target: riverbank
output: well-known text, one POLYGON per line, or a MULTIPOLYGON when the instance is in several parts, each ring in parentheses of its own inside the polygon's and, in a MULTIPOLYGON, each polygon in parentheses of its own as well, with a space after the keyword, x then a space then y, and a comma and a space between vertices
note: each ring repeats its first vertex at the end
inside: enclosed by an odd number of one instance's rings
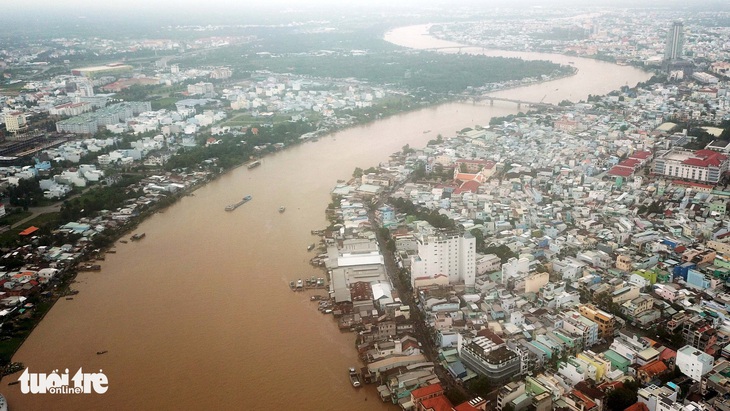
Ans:
MULTIPOLYGON (((104 396, 25 396, 10 386, 7 395, 12 406, 33 409, 56 407, 82 409, 109 407, 132 409, 210 407, 209 392, 216 392, 215 407, 234 408, 244 401, 253 409, 285 408, 296 401, 304 409, 393 409, 382 404, 372 386, 351 390, 344 372, 358 360, 352 349, 352 334, 341 334, 312 309, 306 293, 292 293, 287 286, 292 276, 306 278, 320 271, 307 263, 311 228, 325 226, 321 211, 331 201, 329 193, 336 180, 351 175, 353 168, 387 161, 386 154, 398 151, 406 143, 418 148, 438 134, 448 135, 469 125, 487 123, 490 117, 514 113, 516 107, 447 103, 376 121, 332 134, 315 144, 299 144, 269 154, 261 166, 251 171, 238 167, 200 187, 192 197, 146 219, 138 229, 147 233, 147 239, 117 248, 117 253, 106 256, 102 273, 79 273, 79 295, 72 301, 60 301, 13 357, 30 368, 45 373, 58 366, 103 369, 110 382, 110 390, 104 396), (242 192, 250 193, 256 200, 234 213, 224 213, 220 208, 242 192), (257 385, 221 392, 220 380, 256 379, 257 385), (179 397, 160 396, 171 389, 185 393, 179 397), (102 347, 108 355, 95 355, 102 347), (175 258, 160 258, 174 252, 175 258), (285 204, 286 213, 277 212, 285 204)), ((596 88, 579 88, 582 94, 597 94, 596 88)), ((591 74, 595 78, 612 77, 600 70, 591 74)), ((582 68, 579 74, 563 81, 586 75, 582 68)), ((626 77, 612 87, 626 83, 626 77)))

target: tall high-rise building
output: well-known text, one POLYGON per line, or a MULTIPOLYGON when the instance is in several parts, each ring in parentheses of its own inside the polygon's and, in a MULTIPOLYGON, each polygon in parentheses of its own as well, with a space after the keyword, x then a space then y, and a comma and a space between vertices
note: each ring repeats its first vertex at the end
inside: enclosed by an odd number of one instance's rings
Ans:
POLYGON ((429 227, 431 232, 424 232, 416 237, 417 242, 418 254, 411 257, 411 283, 415 290, 418 280, 429 282, 439 276, 446 276, 450 284, 462 283, 469 287, 473 287, 475 283, 476 267, 476 238, 468 232, 462 233, 455 231, 437 231, 429 227))
POLYGON ((668 61, 681 59, 682 55, 682 49, 684 41, 683 24, 682 22, 674 22, 671 27, 667 35, 664 58, 665 61, 668 61))

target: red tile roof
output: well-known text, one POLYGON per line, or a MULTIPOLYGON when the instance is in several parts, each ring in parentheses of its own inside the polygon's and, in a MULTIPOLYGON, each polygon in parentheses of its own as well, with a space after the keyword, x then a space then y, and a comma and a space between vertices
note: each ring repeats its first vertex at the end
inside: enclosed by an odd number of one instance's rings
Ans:
POLYGON ((683 161, 683 164, 698 166, 703 167, 714 166, 718 166, 728 159, 728 157, 719 153, 715 151, 703 149, 704 150, 698 150, 694 153, 695 157, 689 158, 683 161))
POLYGON ((645 403, 641 402, 637 402, 625 409, 624 411, 649 411, 648 407, 645 403))
POLYGON ((39 230, 39 228, 34 226, 31 226, 27 228, 19 233, 19 235, 24 236, 30 235, 31 234, 38 230, 39 230))
POLYGON ((655 360, 639 368, 639 371, 643 371, 647 373, 647 375, 651 378, 662 373, 667 371, 669 369, 664 362, 660 360, 655 360))
POLYGON ((635 170, 632 168, 626 167, 619 165, 612 167, 608 172, 609 175, 627 177, 633 174, 635 170))
POLYGON ((639 151, 632 153, 630 156, 630 158, 635 158, 644 160, 650 157, 651 157, 652 153, 649 151, 639 151))
POLYGON ((641 164, 640 160, 632 158, 629 158, 623 161, 618 164, 620 166, 630 167, 634 167, 641 164))
POLYGON ((465 403, 460 404, 454 408, 454 411, 478 411, 481 409, 476 408, 468 403, 469 402, 463 402, 465 403))
POLYGON ((477 331, 477 336, 482 336, 487 338, 491 340, 494 344, 499 345, 504 344, 504 340, 503 340, 495 333, 489 329, 483 329, 478 332, 477 331))
POLYGON ((412 398, 416 399, 436 394, 443 391, 443 387, 438 383, 432 384, 412 391, 411 394, 412 398))
POLYGON ((453 406, 451 402, 443 395, 441 395, 436 397, 425 400, 420 403, 423 409, 431 411, 453 411, 453 406))
POLYGON ((695 187, 707 189, 711 189, 715 187, 712 185, 702 184, 693 182, 678 180, 673 180, 672 183, 676 185, 682 185, 695 187))
POLYGON ((577 390, 574 390, 570 393, 576 397, 585 404, 585 409, 589 410, 595 407, 596 407, 596 403, 581 392, 577 390))
POLYGON ((676 358, 676 351, 672 350, 668 348, 665 348, 660 354, 659 359, 662 360, 667 360, 672 358, 676 358))
POLYGON ((471 181, 467 181, 465 182, 458 188, 453 192, 456 194, 460 194, 464 192, 468 192, 477 193, 478 189, 481 185, 478 181, 472 180, 471 181))

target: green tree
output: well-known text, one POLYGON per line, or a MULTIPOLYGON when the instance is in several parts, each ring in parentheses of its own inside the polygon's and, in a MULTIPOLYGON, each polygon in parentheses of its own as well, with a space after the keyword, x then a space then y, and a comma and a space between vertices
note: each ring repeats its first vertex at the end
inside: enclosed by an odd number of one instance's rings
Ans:
POLYGON ((7 193, 11 205, 19 206, 26 210, 31 206, 37 205, 39 200, 43 197, 43 192, 40 188, 39 182, 34 178, 30 179, 20 179, 17 185, 8 186, 7 193))
POLYGON ((489 381, 485 376, 480 376, 473 380, 468 383, 468 387, 469 391, 483 398, 487 398, 493 389, 492 385, 489 381))
POLYGON ((475 228, 470 231, 470 233, 475 237, 476 241, 476 249, 479 250, 484 246, 484 236, 483 232, 479 229, 475 228))
POLYGON ((623 411, 630 406, 637 402, 637 392, 628 388, 624 387, 620 387, 615 389, 608 394, 606 401, 607 406, 610 411, 623 411))

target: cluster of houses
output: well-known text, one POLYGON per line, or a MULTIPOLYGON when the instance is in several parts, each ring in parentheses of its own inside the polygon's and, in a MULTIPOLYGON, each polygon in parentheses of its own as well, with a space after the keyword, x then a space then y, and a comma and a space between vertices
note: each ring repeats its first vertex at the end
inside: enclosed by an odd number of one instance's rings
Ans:
MULTIPOLYGON (((728 407, 725 355, 730 357, 730 276, 730 223, 726 214, 730 192, 724 190, 728 168, 728 143, 718 139, 697 150, 681 147, 697 139, 663 122, 680 108, 709 102, 700 85, 687 82, 675 86, 653 85, 556 110, 522 116, 487 129, 468 130, 414 152, 395 154, 376 171, 337 186, 331 193, 337 201, 335 230, 328 234, 325 264, 331 279, 330 291, 341 326, 355 330, 365 376, 379 384, 381 396, 408 409, 418 409, 416 397, 425 390, 442 391, 434 361, 460 384, 483 378, 499 391, 495 408, 603 410, 613 390, 639 383, 637 408, 645 411, 719 408, 728 407), (411 309, 397 293, 384 265, 383 248, 389 247, 407 276, 418 308, 425 321, 430 338, 417 341, 411 309), (403 201, 456 222, 455 228, 438 228, 396 208, 403 201), (649 97, 682 92, 684 102, 660 105, 649 97), (373 226, 389 228, 392 244, 378 244, 373 226), (432 344, 438 352, 437 358, 425 358, 422 344, 432 344), (392 200, 374 211, 375 222, 369 213, 374 203, 386 196, 392 200)), ((720 88, 710 104, 720 107, 727 103, 726 88, 720 88)))
MULTIPOLYGON (((729 35, 726 30, 717 27, 716 20, 720 15, 727 16, 727 12, 713 13, 651 9, 642 10, 620 9, 585 15, 581 15, 586 11, 574 10, 567 12, 577 14, 576 18, 565 18, 566 10, 557 8, 550 11, 536 9, 520 12, 521 19, 490 19, 439 25, 434 35, 464 44, 472 44, 488 48, 533 51, 541 51, 582 56, 597 56, 603 59, 613 59, 621 63, 635 63, 645 65, 660 65, 665 59, 667 35, 674 21, 683 21, 681 54, 691 56, 700 64, 707 62, 726 62, 728 58, 728 47, 717 47, 728 41, 729 35)), ((728 67, 722 64, 713 68, 703 67, 714 75, 723 73, 728 67)), ((504 10, 505 15, 511 10, 504 10)))

